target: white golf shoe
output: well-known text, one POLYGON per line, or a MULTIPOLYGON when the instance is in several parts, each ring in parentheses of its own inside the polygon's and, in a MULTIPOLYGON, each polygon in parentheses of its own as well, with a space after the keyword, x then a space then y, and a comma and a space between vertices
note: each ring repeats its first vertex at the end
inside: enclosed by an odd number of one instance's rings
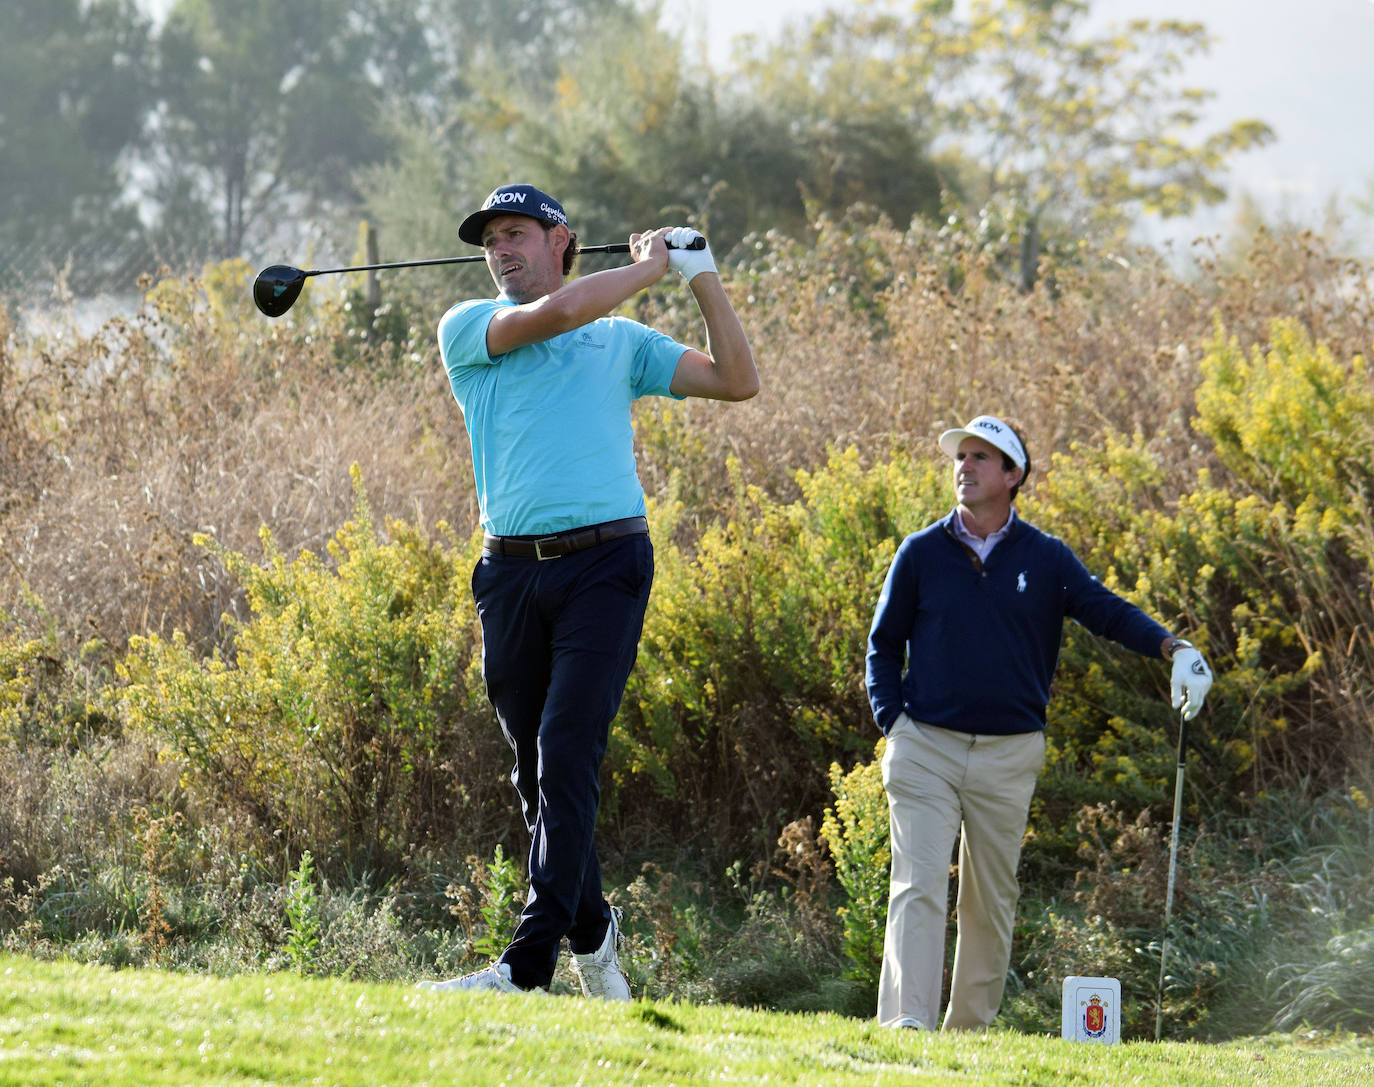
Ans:
POLYGON ((620 939, 620 920, 622 912, 619 908, 612 908, 612 915, 602 944, 598 950, 589 954, 572 953, 572 971, 577 975, 584 996, 590 998, 627 1001, 632 999, 628 982, 620 969, 618 961, 618 947, 620 939))
POLYGON ((543 992, 541 989, 525 990, 514 984, 511 978, 510 966, 503 962, 499 962, 478 971, 444 981, 423 981, 416 984, 419 989, 444 992, 489 990, 510 993, 543 992))

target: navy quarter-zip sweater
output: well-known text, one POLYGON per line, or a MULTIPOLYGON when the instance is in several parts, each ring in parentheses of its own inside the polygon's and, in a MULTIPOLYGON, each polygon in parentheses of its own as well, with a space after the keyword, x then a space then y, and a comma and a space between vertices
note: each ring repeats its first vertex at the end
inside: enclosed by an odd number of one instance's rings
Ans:
POLYGON ((1043 730, 1065 617, 1144 656, 1158 657, 1169 632, 1139 608, 1100 584, 1065 543, 1014 516, 1008 535, 996 545, 984 563, 953 533, 951 514, 903 540, 890 567, 871 624, 866 661, 866 682, 874 719, 885 735, 903 710, 915 721, 968 733, 1003 735, 1043 730))

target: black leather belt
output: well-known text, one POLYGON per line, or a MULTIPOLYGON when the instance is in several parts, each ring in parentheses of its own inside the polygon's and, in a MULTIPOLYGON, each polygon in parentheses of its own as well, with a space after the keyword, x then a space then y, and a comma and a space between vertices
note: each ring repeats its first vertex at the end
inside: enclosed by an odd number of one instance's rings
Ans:
POLYGON ((610 521, 541 537, 484 535, 484 554, 543 560, 556 558, 618 538, 648 532, 647 518, 639 516, 610 521))

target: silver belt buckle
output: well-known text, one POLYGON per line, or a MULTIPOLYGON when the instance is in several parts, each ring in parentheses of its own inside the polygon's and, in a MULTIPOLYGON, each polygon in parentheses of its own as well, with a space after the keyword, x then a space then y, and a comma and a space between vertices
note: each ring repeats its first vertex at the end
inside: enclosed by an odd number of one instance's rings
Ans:
POLYGON ((551 554, 545 555, 542 551, 542 544, 546 542, 552 544, 558 541, 558 536, 551 536, 535 540, 534 543, 537 561, 543 561, 552 560, 561 557, 561 554, 551 554))

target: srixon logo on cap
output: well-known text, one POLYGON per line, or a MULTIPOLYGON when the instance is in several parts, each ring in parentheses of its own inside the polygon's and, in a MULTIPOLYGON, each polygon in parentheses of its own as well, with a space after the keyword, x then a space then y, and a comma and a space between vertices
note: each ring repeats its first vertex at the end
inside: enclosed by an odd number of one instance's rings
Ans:
POLYGON ((492 193, 483 206, 483 210, 499 205, 515 203, 522 204, 526 201, 526 194, 522 192, 507 191, 492 193))
POLYGON ((979 419, 973 425, 974 429, 986 430, 996 434, 1001 434, 1004 428, 991 420, 987 419, 979 419))

